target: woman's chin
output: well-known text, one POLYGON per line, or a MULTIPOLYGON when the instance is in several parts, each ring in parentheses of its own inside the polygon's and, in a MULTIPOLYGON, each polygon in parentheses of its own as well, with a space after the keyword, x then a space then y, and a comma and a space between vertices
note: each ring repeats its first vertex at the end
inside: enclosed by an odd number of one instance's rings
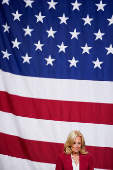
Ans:
POLYGON ((79 150, 76 150, 72 153, 77 154, 79 153, 79 150))

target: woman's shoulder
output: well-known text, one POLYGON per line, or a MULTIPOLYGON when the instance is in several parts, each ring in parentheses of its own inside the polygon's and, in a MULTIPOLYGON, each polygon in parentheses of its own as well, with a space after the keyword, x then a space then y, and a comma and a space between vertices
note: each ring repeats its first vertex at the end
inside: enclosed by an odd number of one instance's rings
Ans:
POLYGON ((58 157, 61 158, 71 157, 70 156, 69 154, 61 153, 60 153, 58 157))
POLYGON ((65 157, 66 155, 66 154, 62 152, 62 153, 59 154, 59 157, 65 157))
POLYGON ((91 154, 87 153, 89 154, 80 154, 81 157, 88 159, 92 159, 92 158, 91 154))

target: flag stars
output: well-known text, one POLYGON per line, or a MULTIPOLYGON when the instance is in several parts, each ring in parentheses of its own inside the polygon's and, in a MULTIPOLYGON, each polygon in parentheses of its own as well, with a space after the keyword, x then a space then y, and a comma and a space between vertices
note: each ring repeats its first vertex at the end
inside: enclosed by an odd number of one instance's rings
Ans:
POLYGON ((29 24, 26 29, 22 29, 25 31, 25 35, 24 36, 28 35, 31 36, 31 31, 32 33, 33 29, 30 29, 29 26, 29 24))
POLYGON ((41 12, 39 12, 39 15, 35 15, 35 16, 37 19, 36 23, 40 21, 41 22, 43 23, 43 19, 47 16, 42 16, 41 12))
POLYGON ((112 23, 113 25, 113 14, 111 18, 112 19, 106 19, 109 21, 109 25, 108 25, 109 27, 112 23))
POLYGON ((50 64, 52 67, 53 65, 53 61, 55 61, 55 59, 52 59, 50 54, 48 58, 45 58, 45 59, 47 62, 46 66, 50 64))
POLYGON ((108 4, 102 4, 102 0, 100 2, 100 4, 94 4, 98 7, 97 11, 101 10, 104 11, 104 7, 108 4))
POLYGON ((107 55, 111 53, 112 55, 113 53, 113 48, 111 43, 109 48, 106 47, 104 48, 108 50, 107 55))
POLYGON ((75 27, 74 32, 68 32, 72 35, 71 39, 75 38, 78 39, 78 34, 79 36, 80 32, 77 32, 75 27))
POLYGON ((47 2, 49 5, 49 9, 54 8, 52 9, 56 9, 55 6, 58 2, 54 2, 54 0, 51 0, 51 2, 47 2))
POLYGON ((3 4, 7 3, 5 4, 9 5, 9 1, 11 0, 3 0, 2 3, 3 4))
POLYGON ((65 54, 65 48, 69 47, 68 46, 64 46, 64 45, 63 41, 61 45, 57 45, 59 48, 59 54, 62 50, 65 54))
POLYGON ((13 44, 13 49, 15 47, 19 49, 19 44, 20 46, 21 42, 18 42, 16 37, 15 41, 11 41, 13 44))
POLYGON ((76 65, 79 61, 80 60, 75 60, 74 56, 72 59, 73 60, 67 60, 70 62, 70 66, 68 67, 73 67, 71 66, 77 67, 77 65, 76 65))
POLYGON ((58 31, 53 31, 52 27, 51 26, 50 30, 46 30, 47 34, 48 32, 48 37, 53 37, 54 39, 54 34, 58 31))
POLYGON ((83 50, 82 54, 86 52, 87 53, 89 54, 89 50, 93 47, 88 47, 87 43, 86 42, 85 47, 81 47, 83 50))
POLYGON ((101 39, 102 41, 102 36, 106 33, 101 33, 100 28, 98 32, 99 33, 93 33, 96 35, 96 39, 94 40, 101 39))
POLYGON ((61 20, 60 24, 64 23, 67 24, 66 20, 70 19, 68 18, 70 17, 65 17, 65 12, 62 17, 57 17, 61 20))
POLYGON ((16 13, 12 13, 13 17, 14 15, 14 20, 16 20, 16 19, 20 21, 20 16, 23 14, 19 14, 17 9, 16 13))
POLYGON ((82 3, 78 3, 77 0, 74 2, 76 3, 70 3, 73 5, 73 9, 71 10, 73 10, 77 9, 79 12, 79 9, 80 11, 79 6, 83 4, 82 3))
POLYGON ((0 51, 4 54, 3 58, 7 58, 9 61, 9 56, 12 55, 8 53, 7 48, 6 51, 0 51))
POLYGON ((89 16, 88 14, 86 18, 82 18, 85 22, 84 21, 84 25, 88 24, 91 25, 91 20, 92 22, 93 18, 89 18, 89 16))
POLYGON ((40 39, 37 44, 33 44, 36 46, 36 50, 40 49, 38 50, 42 51, 42 46, 43 48, 44 44, 41 44, 40 41, 40 39))
POLYGON ((27 52, 25 56, 20 56, 24 59, 23 62, 24 63, 26 62, 30 64, 30 61, 29 60, 33 57, 29 57, 27 52))
POLYGON ((35 1, 29 0, 24 0, 24 1, 26 4, 25 8, 29 6, 30 7, 32 8, 32 3, 35 1))
POLYGON ((7 22, 6 25, 2 25, 5 29, 4 28, 4 32, 8 32, 9 34, 9 30, 10 26, 7 25, 7 22))
POLYGON ((97 67, 101 69, 101 66, 100 66, 103 62, 101 60, 101 63, 97 57, 97 60, 96 61, 92 61, 94 64, 94 69, 97 67))

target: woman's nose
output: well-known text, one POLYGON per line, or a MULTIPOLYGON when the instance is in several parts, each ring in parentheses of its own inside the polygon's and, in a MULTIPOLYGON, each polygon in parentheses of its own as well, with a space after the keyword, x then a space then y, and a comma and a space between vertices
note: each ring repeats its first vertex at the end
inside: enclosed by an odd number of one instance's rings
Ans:
POLYGON ((78 147, 78 144, 75 144, 75 147, 78 147))

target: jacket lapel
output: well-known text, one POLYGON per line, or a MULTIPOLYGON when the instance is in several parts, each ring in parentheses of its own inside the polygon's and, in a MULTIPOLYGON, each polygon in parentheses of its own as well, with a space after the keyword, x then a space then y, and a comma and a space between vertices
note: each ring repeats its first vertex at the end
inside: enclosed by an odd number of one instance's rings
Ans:
POLYGON ((86 170, 87 168, 87 155, 84 155, 80 154, 79 157, 79 164, 80 162, 79 166, 80 170, 86 170))
POLYGON ((72 164, 71 155, 66 155, 66 160, 68 168, 68 170, 73 170, 72 164))

